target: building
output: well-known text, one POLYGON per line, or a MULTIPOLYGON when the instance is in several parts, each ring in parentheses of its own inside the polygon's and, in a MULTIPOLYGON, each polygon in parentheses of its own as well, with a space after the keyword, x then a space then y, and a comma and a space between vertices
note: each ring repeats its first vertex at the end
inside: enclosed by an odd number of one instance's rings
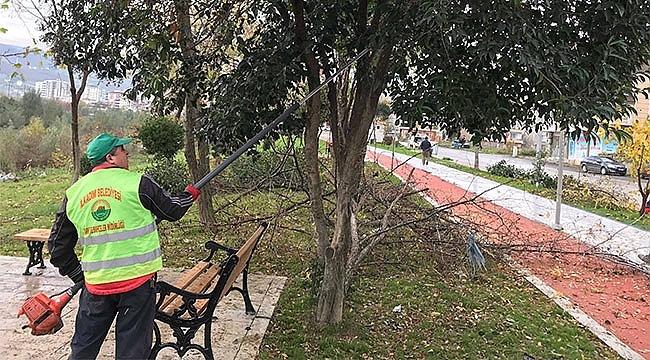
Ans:
POLYGON ((135 105, 125 96, 125 92, 121 90, 112 90, 107 95, 107 102, 109 107, 113 108, 128 109, 132 109, 135 105))
POLYGON ((70 99, 70 84, 59 79, 55 80, 50 80, 40 81, 35 83, 35 91, 39 93, 43 98, 52 99, 70 99))
POLYGON ((87 86, 84 91, 82 95, 81 100, 87 103, 92 104, 96 104, 105 102, 105 92, 100 88, 96 86, 87 86))

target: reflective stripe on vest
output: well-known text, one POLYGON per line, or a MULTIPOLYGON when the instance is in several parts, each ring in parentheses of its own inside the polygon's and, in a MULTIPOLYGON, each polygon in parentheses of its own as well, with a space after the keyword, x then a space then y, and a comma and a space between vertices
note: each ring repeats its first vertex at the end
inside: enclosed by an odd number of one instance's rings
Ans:
POLYGON ((152 223, 139 228, 134 229, 121 232, 95 236, 87 237, 80 237, 79 242, 82 246, 91 245, 96 245, 119 241, 126 240, 145 235, 155 232, 157 228, 155 221, 152 223))
POLYGON ((117 268, 151 261, 156 259, 161 256, 161 250, 162 249, 158 248, 148 253, 119 259, 107 260, 91 262, 87 262, 81 261, 82 269, 84 271, 92 271, 117 268))

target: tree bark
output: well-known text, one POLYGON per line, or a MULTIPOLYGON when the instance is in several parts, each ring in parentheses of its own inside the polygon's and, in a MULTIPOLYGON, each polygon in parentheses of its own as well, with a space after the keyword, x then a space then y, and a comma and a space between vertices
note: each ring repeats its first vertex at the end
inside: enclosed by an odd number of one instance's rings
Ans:
MULTIPOLYGON (((344 72, 339 79, 330 83, 328 93, 333 163, 336 191, 335 227, 333 236, 329 238, 326 220, 323 209, 320 164, 318 160, 318 128, 320 124, 320 98, 316 96, 307 101, 307 121, 305 133, 305 148, 312 212, 318 238, 318 253, 324 272, 316 315, 317 322, 328 324, 339 323, 342 319, 347 284, 353 269, 348 272, 350 264, 357 263, 349 259, 354 240, 358 239, 355 223, 360 182, 363 174, 365 151, 368 135, 381 93, 385 87, 385 81, 392 49, 392 45, 387 45, 361 58, 357 63, 354 80, 350 86, 349 72, 344 72)), ((318 85, 321 72, 321 68, 308 40, 304 11, 305 2, 301 0, 291 0, 295 20, 294 31, 298 44, 303 50, 302 58, 308 72, 308 83, 310 90, 318 85)), ((359 31, 363 33, 374 31, 379 22, 380 12, 375 12, 375 20, 369 30, 366 25, 367 19, 367 3, 363 0, 360 4, 359 31)), ((325 68, 323 72, 332 75, 333 70, 325 68)))
MULTIPOLYGON (((184 152, 192 179, 194 184, 198 181, 210 171, 209 157, 209 146, 203 137, 197 139, 195 135, 197 128, 196 120, 198 111, 196 107, 197 98, 197 90, 195 85, 190 81, 186 87, 187 93, 185 100, 185 148, 184 152)), ((176 18, 178 26, 178 36, 176 37, 185 60, 184 65, 190 67, 197 63, 194 37, 192 31, 190 15, 190 3, 186 0, 174 0, 176 14, 176 18)), ((209 185, 201 189, 202 194, 198 199, 198 208, 201 223, 206 225, 212 229, 215 223, 212 199, 212 192, 209 185)), ((187 72, 190 73, 191 69, 187 72)))
MULTIPOLYGON (((333 239, 327 246, 322 245, 325 249, 323 280, 316 317, 317 321, 328 324, 339 323, 342 319, 345 296, 350 277, 356 270, 349 265, 356 263, 356 259, 350 259, 351 248, 359 246, 354 241, 358 240, 356 224, 357 203, 359 196, 359 188, 363 173, 368 134, 372 123, 381 92, 384 88, 389 59, 392 50, 390 46, 376 51, 373 55, 360 59, 355 74, 354 88, 349 116, 337 112, 337 116, 329 120, 336 125, 332 127, 333 149, 336 189, 336 219, 333 239), (373 69, 372 63, 376 64, 373 69)), ((340 89, 339 94, 345 94, 348 89, 340 89)))
POLYGON ((85 88, 89 74, 89 71, 83 71, 82 73, 81 84, 77 90, 72 67, 68 66, 67 69, 70 83, 71 105, 71 136, 73 159, 73 176, 70 183, 74 183, 80 178, 80 162, 81 154, 79 138, 79 106, 80 100, 85 88))

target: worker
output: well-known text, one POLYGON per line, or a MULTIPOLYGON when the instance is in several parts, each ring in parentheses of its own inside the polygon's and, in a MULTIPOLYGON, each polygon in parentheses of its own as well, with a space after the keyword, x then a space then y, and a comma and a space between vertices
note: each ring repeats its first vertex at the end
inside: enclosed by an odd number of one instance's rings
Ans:
POLYGON ((190 185, 180 194, 172 195, 163 189, 151 178, 128 170, 128 151, 125 147, 133 139, 119 138, 105 133, 98 136, 88 144, 86 155, 93 165, 93 170, 67 189, 62 205, 57 213, 48 241, 51 262, 63 276, 67 276, 76 283, 86 281, 81 292, 69 359, 95 359, 115 318, 115 357, 119 359, 146 359, 150 353, 155 313, 155 288, 156 274, 162 267, 161 249, 157 229, 157 222, 161 220, 176 221, 183 217, 201 192, 190 185), (77 241, 81 246, 81 262, 74 252, 77 241))

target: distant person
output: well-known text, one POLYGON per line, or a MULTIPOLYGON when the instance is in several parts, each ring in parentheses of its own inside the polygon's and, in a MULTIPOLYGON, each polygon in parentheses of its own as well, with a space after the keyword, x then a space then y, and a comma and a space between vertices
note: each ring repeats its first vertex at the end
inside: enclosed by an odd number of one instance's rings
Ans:
POLYGON ((424 165, 428 165, 429 159, 431 155, 432 149, 432 145, 428 139, 429 138, 425 137, 420 144, 420 148, 422 152, 422 164, 424 165))
POLYGON ((156 274, 162 267, 161 251, 156 219, 174 221, 182 218, 201 192, 190 185, 181 194, 173 195, 164 190, 152 178, 128 170, 128 151, 124 146, 132 141, 128 138, 118 138, 108 134, 101 134, 89 143, 86 155, 93 165, 94 169, 67 189, 62 205, 58 212, 48 240, 48 248, 51 255, 51 262, 63 276, 67 276, 76 283, 85 282, 81 292, 69 359, 95 359, 115 319, 115 359, 146 359, 150 354, 156 306, 156 293, 155 288, 156 274), (76 255, 75 248, 78 242, 81 248, 81 258, 76 255))

